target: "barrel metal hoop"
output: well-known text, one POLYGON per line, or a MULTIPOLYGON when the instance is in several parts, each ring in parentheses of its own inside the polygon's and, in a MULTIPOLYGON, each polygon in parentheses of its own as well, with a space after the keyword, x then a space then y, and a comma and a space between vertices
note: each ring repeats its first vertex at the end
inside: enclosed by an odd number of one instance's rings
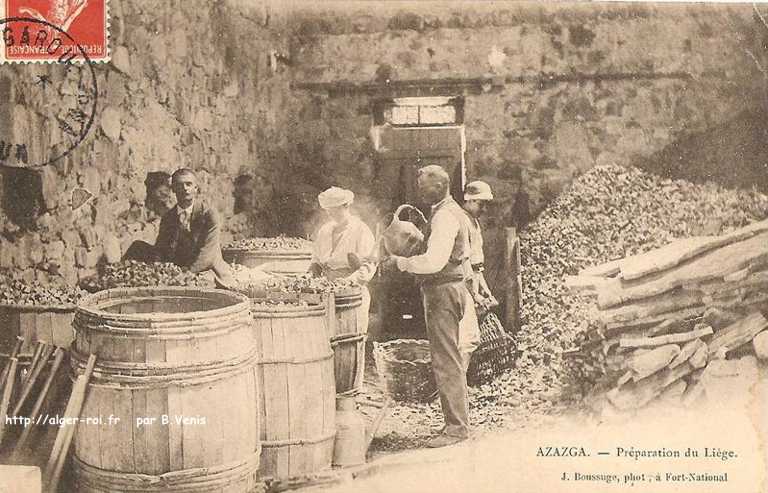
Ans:
POLYGON ((330 339, 330 344, 332 347, 347 343, 359 342, 366 339, 366 334, 350 334, 352 335, 335 336, 330 339))
POLYGON ((336 435, 335 429, 334 431, 318 437, 309 438, 278 440, 273 440, 261 441, 262 448, 273 448, 297 445, 308 445, 320 443, 334 439, 336 435))
POLYGON ((161 475, 142 474, 105 470, 83 462, 73 454, 73 464, 76 480, 86 486, 100 490, 104 488, 110 491, 143 492, 178 492, 209 491, 216 488, 223 488, 239 479, 246 479, 250 476, 255 477, 259 464, 260 454, 254 453, 244 460, 202 468, 187 469, 169 472, 161 475))
POLYGON ((333 359, 334 355, 333 351, 328 353, 319 355, 312 358, 302 359, 296 359, 296 358, 288 360, 286 359, 257 359, 257 365, 276 364, 303 364, 329 360, 333 359))
MULTIPOLYGON (((250 353, 222 364, 212 365, 207 367, 193 366, 182 367, 182 371, 163 375, 145 374, 151 372, 146 368, 137 367, 131 374, 126 374, 111 368, 105 368, 96 363, 89 385, 95 387, 116 389, 161 388, 172 386, 186 387, 209 383, 252 371, 258 361, 258 353, 255 347, 250 353)), ((74 379, 79 371, 83 369, 85 358, 72 350, 72 371, 69 378, 74 379)))

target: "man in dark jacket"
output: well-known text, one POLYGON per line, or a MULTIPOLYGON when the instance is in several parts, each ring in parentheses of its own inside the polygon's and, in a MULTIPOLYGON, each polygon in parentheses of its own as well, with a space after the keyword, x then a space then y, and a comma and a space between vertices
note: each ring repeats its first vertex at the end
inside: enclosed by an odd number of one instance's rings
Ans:
POLYGON ((228 265, 224 261, 221 254, 220 237, 221 222, 218 212, 209 204, 198 197, 198 186, 195 174, 190 169, 182 168, 172 174, 171 185, 177 199, 177 204, 162 217, 155 246, 155 250, 160 261, 170 262, 195 272, 213 270, 221 284, 226 286, 232 284, 232 275, 228 265))

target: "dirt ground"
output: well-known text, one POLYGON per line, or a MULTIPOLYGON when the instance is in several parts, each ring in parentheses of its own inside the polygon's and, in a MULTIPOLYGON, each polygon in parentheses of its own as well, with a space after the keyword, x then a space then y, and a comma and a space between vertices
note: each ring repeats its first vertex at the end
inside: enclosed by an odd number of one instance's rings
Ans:
POLYGON ((701 492, 766 493, 768 489, 768 365, 762 364, 758 376, 746 377, 735 386, 749 390, 739 393, 706 395, 691 409, 654 404, 634 414, 596 417, 555 408, 549 413, 535 413, 525 416, 513 407, 492 427, 475 424, 476 432, 471 440, 455 446, 439 449, 403 450, 417 447, 434 427, 433 416, 434 406, 419 408, 400 406, 387 418, 376 442, 376 451, 369 464, 377 466, 371 474, 333 486, 307 488, 306 492, 341 493, 353 492, 400 493, 438 491, 442 493, 457 492, 588 492, 641 490, 645 492, 701 492), (641 451, 654 451, 665 455, 656 457, 641 455, 641 451), (728 481, 718 481, 726 472, 728 481), (565 457, 555 452, 565 450, 565 457))

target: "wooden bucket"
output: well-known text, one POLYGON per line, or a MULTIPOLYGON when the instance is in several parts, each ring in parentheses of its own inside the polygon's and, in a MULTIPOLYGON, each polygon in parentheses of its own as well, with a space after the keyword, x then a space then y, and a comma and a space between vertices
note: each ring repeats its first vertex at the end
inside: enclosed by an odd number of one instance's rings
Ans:
POLYGON ((258 348, 257 378, 262 394, 257 401, 261 426, 260 435, 262 450, 260 471, 263 477, 279 480, 308 475, 331 467, 335 434, 335 394, 333 356, 327 335, 327 313, 324 304, 306 306, 292 305, 261 307, 256 305, 252 308, 253 326, 258 348))
POLYGON ((77 492, 249 492, 256 486, 260 452, 258 437, 258 404, 260 397, 254 374, 256 347, 250 324, 250 302, 247 297, 224 290, 161 287, 157 288, 121 288, 102 291, 84 298, 78 306, 73 325, 77 333, 72 352, 73 373, 82 373, 89 354, 97 354, 97 360, 75 436, 73 470, 77 492))
POLYGON ((222 249, 223 258, 226 262, 239 264, 249 267, 258 267, 269 273, 288 275, 294 275, 307 272, 311 263, 312 253, 303 251, 281 251, 253 250, 232 248, 222 249))
POLYGON ((75 305, 39 305, 1 304, 0 309, 0 353, 10 353, 15 343, 16 336, 23 336, 25 340, 20 353, 20 357, 31 357, 37 341, 41 341, 61 347, 68 348, 73 339, 72 321, 75 313, 75 305))
POLYGON ((365 340, 367 327, 365 327, 361 316, 362 304, 362 295, 359 289, 352 292, 335 294, 335 319, 330 328, 330 343, 334 353, 334 364, 336 387, 336 393, 354 393, 362 390, 365 361, 365 340))

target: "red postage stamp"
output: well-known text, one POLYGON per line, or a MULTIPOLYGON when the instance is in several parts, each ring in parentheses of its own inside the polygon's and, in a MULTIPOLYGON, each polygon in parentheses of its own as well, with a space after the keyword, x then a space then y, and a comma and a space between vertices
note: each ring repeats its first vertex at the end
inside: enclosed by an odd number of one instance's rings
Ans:
POLYGON ((108 0, 0 0, 0 30, 2 30, 2 50, 0 50, 0 62, 51 62, 74 61, 109 61, 108 0))

